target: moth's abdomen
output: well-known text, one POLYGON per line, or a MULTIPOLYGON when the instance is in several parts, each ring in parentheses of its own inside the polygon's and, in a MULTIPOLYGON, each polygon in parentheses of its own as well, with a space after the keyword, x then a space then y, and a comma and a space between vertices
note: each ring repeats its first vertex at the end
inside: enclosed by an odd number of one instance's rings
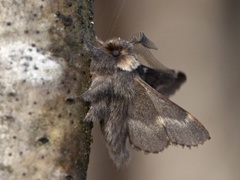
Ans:
POLYGON ((109 114, 109 104, 107 100, 107 99, 100 101, 96 103, 92 103, 92 104, 87 114, 84 119, 85 122, 99 122, 104 120, 107 119, 107 118, 109 114))

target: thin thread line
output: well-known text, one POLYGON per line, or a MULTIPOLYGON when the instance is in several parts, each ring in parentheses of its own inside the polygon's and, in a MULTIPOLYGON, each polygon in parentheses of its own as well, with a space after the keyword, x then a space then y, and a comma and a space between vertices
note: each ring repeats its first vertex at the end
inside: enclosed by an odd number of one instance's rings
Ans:
POLYGON ((110 32, 108 36, 108 38, 111 37, 114 30, 118 21, 121 14, 124 6, 126 2, 126 0, 123 0, 118 13, 116 18, 115 19, 115 20, 112 27, 110 32))

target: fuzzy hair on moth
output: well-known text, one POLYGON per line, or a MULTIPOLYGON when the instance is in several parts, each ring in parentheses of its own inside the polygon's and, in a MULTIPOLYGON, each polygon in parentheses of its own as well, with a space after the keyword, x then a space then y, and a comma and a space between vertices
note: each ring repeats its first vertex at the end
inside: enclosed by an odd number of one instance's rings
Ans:
POLYGON ((92 77, 92 82, 88 90, 81 95, 82 99, 86 102, 90 102, 91 106, 84 120, 86 122, 99 122, 103 136, 109 151, 110 156, 118 167, 128 163, 130 156, 128 145, 128 141, 135 149, 144 151, 148 153, 155 153, 163 151, 170 144, 190 147, 199 145, 210 139, 210 135, 204 126, 193 116, 185 110, 168 99, 186 80, 185 74, 181 72, 177 72, 166 67, 162 64, 151 54, 150 49, 157 49, 153 42, 148 39, 143 32, 141 32, 133 35, 129 41, 118 38, 111 39, 104 42, 97 39, 98 43, 97 47, 87 43, 87 48, 91 54, 92 58, 90 69, 92 77), (148 62, 148 66, 141 64, 139 56, 148 62))

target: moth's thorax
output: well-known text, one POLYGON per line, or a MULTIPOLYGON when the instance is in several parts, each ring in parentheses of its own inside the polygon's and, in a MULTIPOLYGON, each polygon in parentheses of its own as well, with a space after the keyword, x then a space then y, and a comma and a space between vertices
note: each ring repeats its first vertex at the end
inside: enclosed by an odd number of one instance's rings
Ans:
POLYGON ((137 60, 135 56, 133 55, 127 55, 120 59, 119 60, 117 64, 117 67, 121 69, 121 70, 128 71, 132 71, 136 69, 137 69, 140 64, 137 60))
POLYGON ((93 59, 91 62, 90 68, 90 72, 93 76, 93 74, 104 75, 111 75, 113 74, 115 70, 114 69, 114 65, 115 63, 110 59, 106 60, 98 59, 93 59))

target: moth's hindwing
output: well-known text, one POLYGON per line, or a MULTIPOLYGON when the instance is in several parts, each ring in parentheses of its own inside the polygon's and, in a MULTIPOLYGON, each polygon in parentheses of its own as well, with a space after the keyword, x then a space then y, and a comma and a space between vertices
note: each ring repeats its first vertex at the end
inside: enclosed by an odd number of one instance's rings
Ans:
POLYGON ((184 73, 180 72, 174 72, 176 71, 172 70, 173 73, 171 74, 164 72, 166 71, 162 71, 155 69, 154 69, 141 65, 140 65, 137 70, 141 78, 142 79, 146 82, 152 87, 166 97, 168 97, 174 94, 186 80, 186 76, 184 73))
POLYGON ((210 139, 209 133, 201 123, 195 118, 183 109, 163 96, 157 92, 140 78, 138 76, 134 78, 136 93, 135 100, 133 103, 133 111, 130 118, 128 122, 129 138, 131 144, 135 147, 139 149, 143 150, 147 152, 157 152, 161 151, 170 144, 175 144, 189 146, 196 146, 203 143, 208 139, 210 139))

